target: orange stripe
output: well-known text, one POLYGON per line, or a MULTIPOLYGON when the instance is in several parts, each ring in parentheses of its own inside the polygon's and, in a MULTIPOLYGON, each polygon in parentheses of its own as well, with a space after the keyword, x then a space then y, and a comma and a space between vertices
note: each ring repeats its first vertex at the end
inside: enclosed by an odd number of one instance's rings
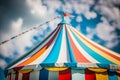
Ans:
POLYGON ((78 63, 79 62, 91 62, 83 56, 74 43, 70 35, 70 34, 67 29, 66 30, 68 34, 68 36, 70 40, 70 42, 72 46, 71 46, 73 50, 73 52, 78 63))
POLYGON ((36 59, 45 52, 47 46, 46 46, 44 47, 40 50, 40 51, 36 53, 37 54, 33 56, 22 63, 17 66, 23 66, 30 63, 36 59))
POLYGON ((38 52, 33 55, 28 59, 18 65, 17 66, 17 67, 22 66, 29 64, 35 60, 43 54, 53 41, 57 35, 59 30, 60 28, 61 30, 61 25, 58 30, 55 34, 51 39, 52 40, 48 40, 50 41, 46 43, 38 52))
POLYGON ((119 60, 120 60, 120 57, 116 56, 105 50, 92 43, 79 34, 78 33, 77 31, 73 30, 75 31, 75 34, 76 32, 78 36, 79 35, 79 37, 80 37, 85 41, 96 48, 105 53, 109 55, 110 56, 111 56, 116 59, 119 60))

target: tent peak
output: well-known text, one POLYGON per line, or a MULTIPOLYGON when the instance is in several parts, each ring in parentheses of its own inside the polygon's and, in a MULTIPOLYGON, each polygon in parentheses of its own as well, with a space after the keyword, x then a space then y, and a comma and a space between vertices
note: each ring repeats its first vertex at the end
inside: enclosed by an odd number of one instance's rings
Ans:
POLYGON ((69 24, 66 19, 66 17, 69 17, 71 15, 69 13, 65 13, 62 15, 62 19, 60 23, 61 24, 69 24))

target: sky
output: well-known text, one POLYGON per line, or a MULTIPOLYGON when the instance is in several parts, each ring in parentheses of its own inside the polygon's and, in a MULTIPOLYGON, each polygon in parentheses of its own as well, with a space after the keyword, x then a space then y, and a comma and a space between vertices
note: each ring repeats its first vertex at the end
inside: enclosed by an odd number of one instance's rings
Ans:
MULTIPOLYGON (((68 22, 80 32, 90 39, 101 45, 114 51, 118 53, 120 53, 120 0, 0 0, 0 42, 1 42, 26 30, 35 26, 37 26, 57 16, 61 16, 64 13, 68 13, 72 15, 72 17, 68 17, 67 20, 68 22)), ((57 27, 57 25, 62 19, 63 18, 58 18, 51 22, 39 27, 38 29, 34 30, 31 31, 6 43, 1 45, 0 46, 0 79, 4 80, 4 76, 3 72, 4 68, 14 60, 20 56, 24 54, 34 46, 46 36, 53 30, 57 27)))

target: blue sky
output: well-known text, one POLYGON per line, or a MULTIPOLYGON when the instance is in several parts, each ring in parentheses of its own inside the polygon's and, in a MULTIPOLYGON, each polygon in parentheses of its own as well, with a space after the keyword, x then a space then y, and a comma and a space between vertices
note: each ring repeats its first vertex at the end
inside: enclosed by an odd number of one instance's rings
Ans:
MULTIPOLYGON (((90 39, 91 39, 99 44, 104 46, 116 52, 120 53, 120 4, 120 0, 8 0, 10 1, 4 0, 0 0, 0 41, 3 41, 15 35, 32 27, 36 26, 53 18, 64 13, 64 12, 69 13, 73 16, 69 18, 68 16, 67 21, 83 34, 90 39)), ((5 67, 14 60, 18 57, 26 52, 32 47, 40 41, 55 28, 57 27, 57 25, 61 20, 60 18, 42 26, 36 30, 31 31, 17 38, 2 45, 0 45, 0 71, 2 72, 5 67)), ((1 73, 0 73, 0 78, 4 79, 3 78, 3 74, 1 73)))

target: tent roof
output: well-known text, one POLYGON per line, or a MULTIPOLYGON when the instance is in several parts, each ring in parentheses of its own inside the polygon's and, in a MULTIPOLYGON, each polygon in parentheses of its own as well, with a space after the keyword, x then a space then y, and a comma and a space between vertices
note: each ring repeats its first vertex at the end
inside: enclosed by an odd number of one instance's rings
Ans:
POLYGON ((41 69, 41 67, 69 67, 73 68, 75 67, 80 68, 97 67, 113 69, 120 69, 120 54, 116 53, 101 46, 89 39, 79 32, 74 28, 70 25, 65 23, 67 22, 63 19, 60 24, 58 24, 57 28, 50 33, 45 39, 32 49, 26 54, 19 59, 14 62, 13 64, 8 67, 8 69, 16 68, 16 69, 20 68, 21 69, 30 69, 32 68, 37 69, 41 69))

